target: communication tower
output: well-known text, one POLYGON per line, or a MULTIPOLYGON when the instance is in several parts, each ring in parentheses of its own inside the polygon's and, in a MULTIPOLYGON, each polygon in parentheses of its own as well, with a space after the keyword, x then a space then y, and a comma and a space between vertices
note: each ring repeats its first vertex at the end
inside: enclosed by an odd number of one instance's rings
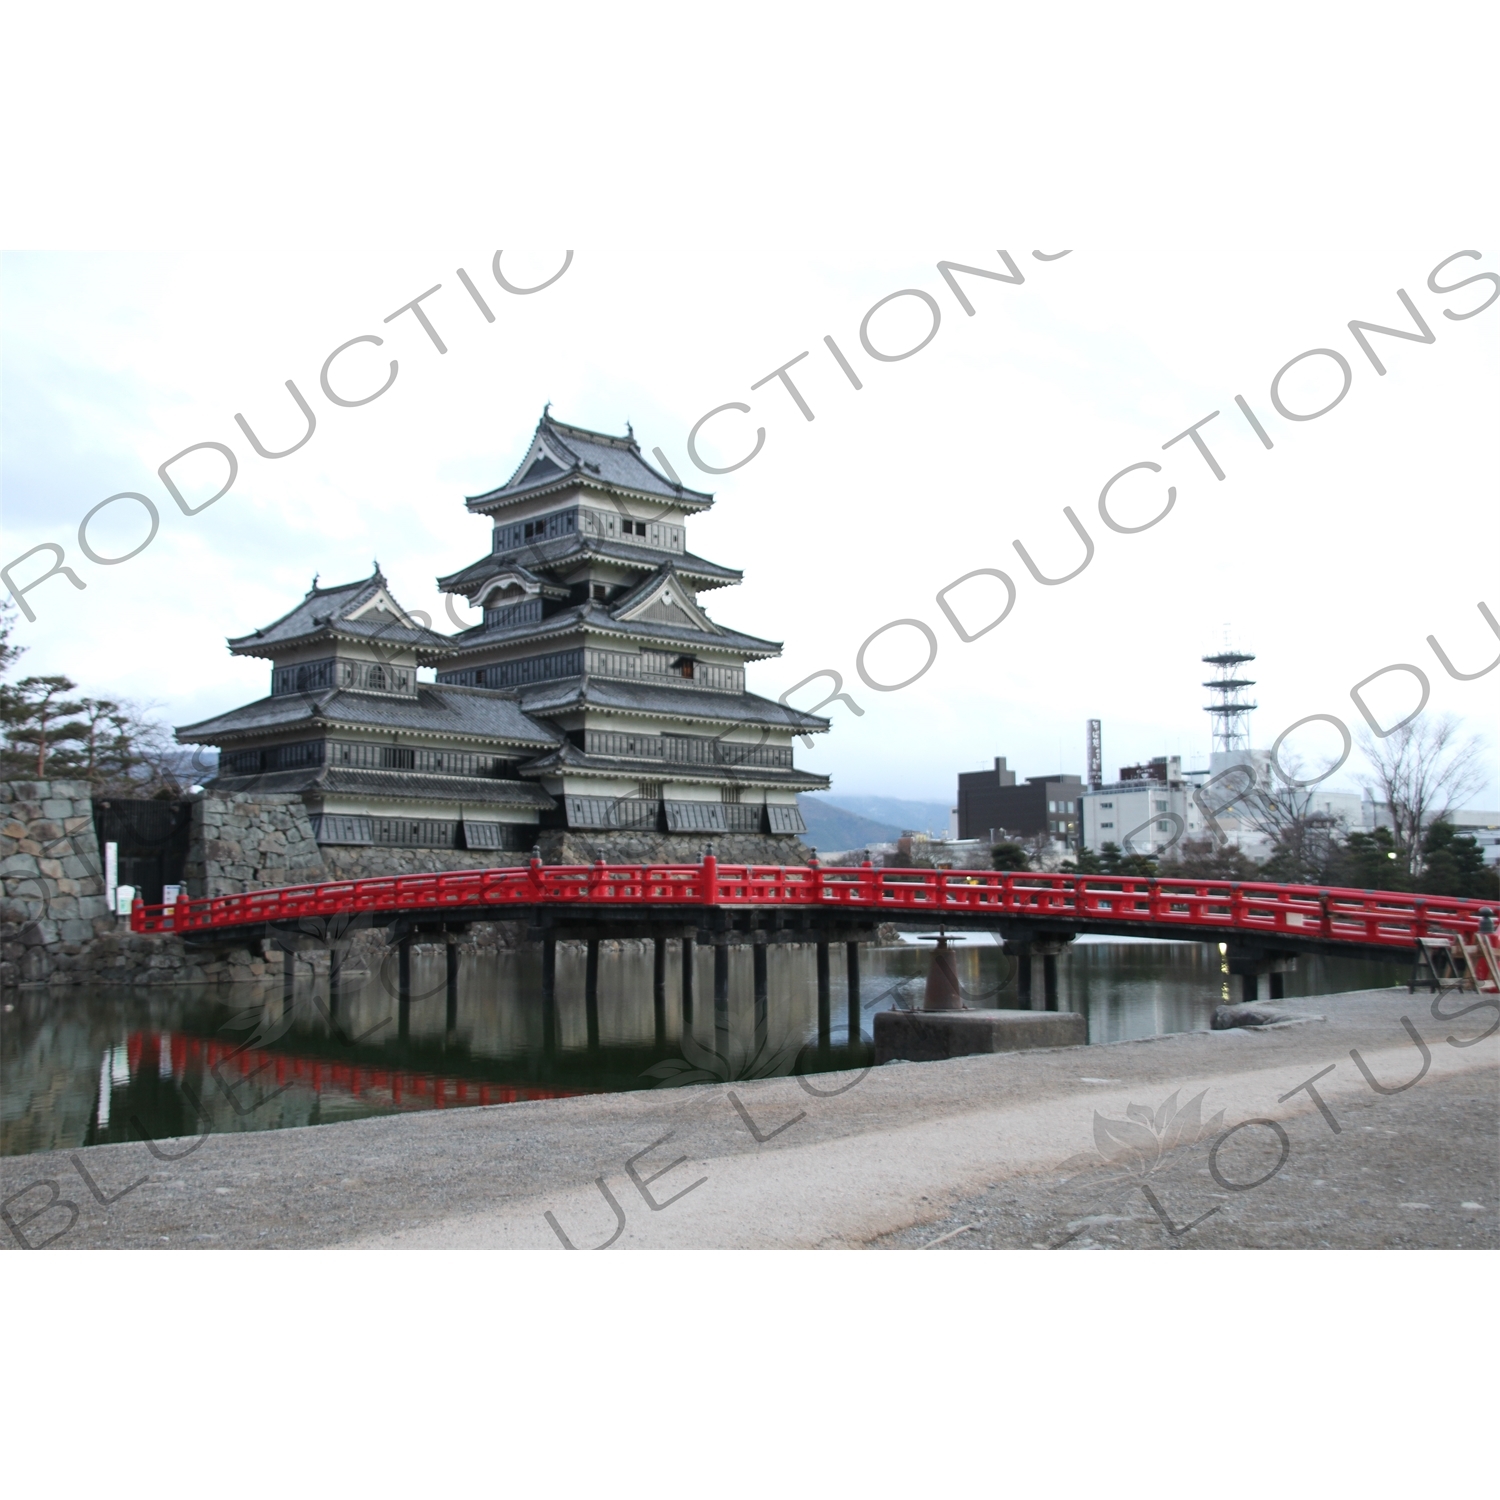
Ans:
POLYGON ((1258 705, 1244 698, 1244 692, 1256 683, 1239 675, 1240 667, 1256 658, 1251 654, 1226 647, 1201 659, 1216 669, 1215 678, 1203 684, 1214 696, 1214 701, 1204 707, 1212 717, 1213 752, 1247 752, 1250 748, 1249 715, 1258 705))

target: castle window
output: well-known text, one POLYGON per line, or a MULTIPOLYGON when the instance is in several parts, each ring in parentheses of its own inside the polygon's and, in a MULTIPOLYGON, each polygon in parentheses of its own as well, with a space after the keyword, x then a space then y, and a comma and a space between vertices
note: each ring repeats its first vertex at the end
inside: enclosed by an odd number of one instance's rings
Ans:
POLYGON ((673 672, 684 678, 691 679, 695 676, 695 663, 692 657, 679 657, 673 664, 673 672))
POLYGON ((366 678, 366 684, 369 689, 375 691, 385 690, 386 684, 386 675, 384 669, 376 664, 368 668, 366 678))

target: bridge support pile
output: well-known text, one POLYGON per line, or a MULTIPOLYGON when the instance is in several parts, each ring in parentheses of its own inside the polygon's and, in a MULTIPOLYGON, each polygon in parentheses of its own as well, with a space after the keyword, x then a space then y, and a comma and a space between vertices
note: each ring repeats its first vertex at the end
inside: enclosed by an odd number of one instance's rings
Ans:
POLYGON ((877 1013, 874 1028, 876 1064, 893 1061, 934 1061, 967 1055, 1086 1044, 1087 1019, 1079 1013, 1057 1011, 1056 956, 1066 943, 1058 940, 1016 944, 1023 997, 1029 1003, 1032 948, 1043 953, 1047 1011, 967 1009, 963 999, 952 951, 943 932, 937 935, 930 966, 922 1010, 877 1013))

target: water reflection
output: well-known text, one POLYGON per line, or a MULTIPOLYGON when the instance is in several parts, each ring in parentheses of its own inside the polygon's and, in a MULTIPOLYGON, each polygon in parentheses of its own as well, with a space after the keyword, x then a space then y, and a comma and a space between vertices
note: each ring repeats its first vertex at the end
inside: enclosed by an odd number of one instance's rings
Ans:
MULTIPOLYGON (((659 1036, 650 950, 601 954, 598 1045, 590 1048, 582 951, 558 950, 556 1043, 545 1047, 539 954, 530 950, 464 956, 456 1004, 450 1013, 442 955, 414 953, 411 1004, 403 1034, 393 972, 344 973, 335 1006, 325 976, 302 969, 292 1005, 260 988, 24 991, 0 1023, 0 1154, 11 1155, 97 1143, 303 1126, 391 1113, 866 1066, 872 1013, 920 1003, 929 953, 913 945, 861 950, 860 1031, 851 1044, 844 965, 832 964, 832 1037, 819 1047, 814 950, 774 947, 768 952, 769 1005, 757 1030, 750 950, 731 949, 729 1012, 714 1016, 711 953, 698 949, 693 1016, 684 1020, 677 945, 670 945, 664 1030, 659 1036)), ((1060 1006, 1087 1014, 1091 1043, 1207 1028, 1213 1008, 1229 995, 1219 953, 1207 944, 1079 943, 1058 963, 1060 1006)), ((1306 958, 1286 979, 1287 998, 1404 982, 1404 968, 1352 960, 1306 958)), ((960 984, 969 1005, 1015 1006, 1015 964, 995 946, 970 943, 955 950, 960 984)))

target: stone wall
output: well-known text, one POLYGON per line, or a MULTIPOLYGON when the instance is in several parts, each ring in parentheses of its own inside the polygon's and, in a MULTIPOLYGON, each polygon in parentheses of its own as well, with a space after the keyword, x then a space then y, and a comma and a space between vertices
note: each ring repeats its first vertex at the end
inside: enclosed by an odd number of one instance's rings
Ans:
POLYGON ((327 872, 306 808, 297 794, 235 794, 226 797, 206 795, 194 804, 186 877, 189 894, 195 897, 233 895, 264 888, 311 883, 342 877, 327 872))
POLYGON ((93 818, 91 787, 84 781, 0 782, 0 876, 3 880, 3 900, 0 904, 0 986, 161 982, 214 983, 257 978, 268 970, 261 956, 242 952, 220 958, 185 951, 178 941, 131 934, 126 920, 107 911, 102 864, 93 818))
POLYGON ((812 853, 799 839, 791 836, 732 834, 665 834, 641 832, 550 830, 540 835, 542 860, 549 864, 589 864, 602 857, 607 863, 634 864, 699 864, 710 842, 720 864, 798 865, 807 863, 812 853))
POLYGON ((261 978, 273 971, 262 954, 238 953, 215 956, 187 951, 173 938, 150 938, 130 932, 128 919, 113 914, 105 904, 104 865, 93 819, 93 790, 86 781, 0 781, 0 879, 4 883, 0 908, 0 987, 78 984, 222 984, 261 978))
POLYGON ((327 872, 322 878, 328 880, 352 880, 407 874, 523 865, 529 861, 529 855, 503 850, 485 850, 473 851, 413 848, 409 849, 384 846, 330 846, 322 846, 323 865, 327 872))
POLYGON ((101 863, 92 818, 91 787, 84 781, 0 782, 0 877, 3 881, 3 903, 0 907, 0 978, 7 986, 26 981, 45 981, 57 966, 72 967, 96 938, 114 927, 105 903, 101 863))

